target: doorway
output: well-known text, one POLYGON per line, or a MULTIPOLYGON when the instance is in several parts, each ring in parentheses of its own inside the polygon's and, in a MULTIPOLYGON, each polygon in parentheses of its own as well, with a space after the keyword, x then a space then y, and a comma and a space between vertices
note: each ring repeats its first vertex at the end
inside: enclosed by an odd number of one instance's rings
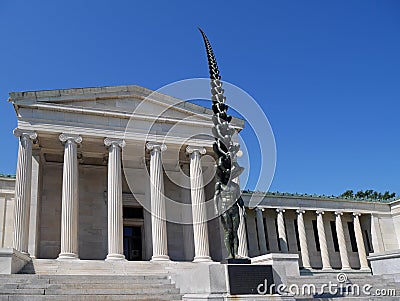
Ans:
POLYGON ((142 248, 142 226, 124 226, 123 233, 124 234, 123 241, 124 252, 125 258, 129 261, 139 261, 143 259, 142 248))

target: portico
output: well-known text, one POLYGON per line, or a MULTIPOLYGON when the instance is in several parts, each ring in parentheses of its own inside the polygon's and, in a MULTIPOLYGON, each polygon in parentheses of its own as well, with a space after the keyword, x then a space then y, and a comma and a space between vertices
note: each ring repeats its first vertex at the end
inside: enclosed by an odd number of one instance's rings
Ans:
MULTIPOLYGON (((176 100, 166 95, 152 95, 152 91, 136 86, 125 86, 21 93, 11 93, 11 100, 19 114, 18 128, 14 132, 20 139, 16 192, 14 249, 28 254, 32 250, 35 257, 64 260, 94 259, 119 260, 132 259, 131 252, 139 253, 143 260, 161 261, 170 260, 203 262, 222 259, 224 255, 220 243, 210 246, 209 237, 221 241, 219 220, 208 221, 205 202, 213 196, 213 181, 203 184, 203 160, 201 156, 209 152, 205 162, 212 162, 212 137, 206 135, 212 126, 211 118, 203 108, 193 104, 170 105, 176 100), (165 197, 177 203, 193 204, 191 212, 193 241, 184 240, 187 226, 171 222, 165 197), (124 227, 130 227, 140 223, 141 246, 128 247, 124 227), (167 174, 185 174, 190 180, 190 187, 184 187, 171 181, 167 174), (29 215, 33 212, 30 202, 32 190, 38 198, 35 217, 29 215), (39 158, 37 171, 32 172, 32 147, 39 158), (142 126, 126 133, 129 122, 139 122, 142 126), (193 249, 194 257, 190 257, 184 249, 193 249), (124 212, 134 212, 138 216, 124 216, 124 212), (28 227, 32 219, 36 221, 37 227, 28 227), (144 109, 138 113, 135 108, 141 105, 144 109), (40 182, 39 186, 31 187, 33 181, 40 182), (128 182, 127 177, 134 178, 134 184, 128 182), (168 131, 174 125, 174 136, 168 131), (190 122, 179 123, 186 118, 190 118, 190 122), (182 241, 190 245, 182 247, 182 241), (148 133, 143 132, 148 127, 148 133)), ((237 120, 237 126, 243 126, 241 121, 237 120)))

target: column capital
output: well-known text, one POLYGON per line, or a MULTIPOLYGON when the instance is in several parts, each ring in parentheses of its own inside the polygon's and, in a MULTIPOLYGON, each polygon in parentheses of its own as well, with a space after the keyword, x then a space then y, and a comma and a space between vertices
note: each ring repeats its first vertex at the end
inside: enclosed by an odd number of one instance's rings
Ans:
POLYGON ((161 143, 159 143, 147 142, 146 144, 146 148, 151 151, 157 151, 162 152, 167 150, 167 146, 165 144, 161 143))
POLYGON ((360 217, 361 215, 361 213, 359 212, 353 212, 352 216, 353 215, 355 217, 360 217))
POLYGON ((343 214, 343 212, 341 211, 336 211, 334 212, 335 216, 342 216, 343 214))
POLYGON ((63 133, 59 135, 59 139, 62 143, 71 142, 78 144, 80 144, 82 141, 82 137, 80 135, 76 135, 72 134, 63 133))
POLYGON ((276 211, 278 213, 284 213, 285 211, 285 209, 281 208, 277 208, 276 211))
POLYGON ((126 144, 125 140, 124 139, 110 138, 108 137, 104 139, 104 142, 105 146, 110 147, 114 146, 118 146, 120 148, 124 148, 126 144))
POLYGON ((256 207, 254 207, 254 211, 256 212, 260 212, 264 211, 264 208, 256 207))
POLYGON ((325 212, 322 210, 316 210, 316 214, 319 215, 323 215, 325 212))
POLYGON ((14 128, 13 134, 18 138, 27 138, 35 142, 37 138, 37 133, 35 131, 19 129, 20 128, 16 128, 15 130, 14 128))
POLYGON ((296 212, 298 215, 303 214, 305 214, 306 211, 302 209, 297 209, 296 212))
POLYGON ((188 145, 186 148, 186 153, 190 155, 190 154, 195 153, 200 153, 198 154, 202 155, 206 154, 206 149, 203 147, 192 146, 188 145))

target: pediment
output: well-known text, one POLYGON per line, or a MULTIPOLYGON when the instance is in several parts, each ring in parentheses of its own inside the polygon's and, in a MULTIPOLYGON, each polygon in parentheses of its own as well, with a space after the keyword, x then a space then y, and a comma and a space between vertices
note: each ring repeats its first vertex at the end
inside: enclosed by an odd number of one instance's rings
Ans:
MULTIPOLYGON (((43 111, 63 112, 66 114, 72 114, 79 113, 80 117, 93 115, 100 116, 106 116, 119 119, 128 119, 132 114, 140 116, 160 118, 164 118, 166 122, 176 123, 178 121, 187 119, 191 121, 212 125, 211 120, 212 112, 210 109, 138 86, 134 85, 130 86, 117 86, 90 88, 84 88, 22 92, 11 92, 9 101, 15 106, 17 111, 21 108, 33 109, 43 111)), ((244 123, 242 119, 233 118, 233 125, 243 129, 244 123)), ((41 114, 42 117, 46 117, 46 114, 41 114)))
POLYGON ((158 93, 138 86, 118 86, 116 87, 107 87, 76 89, 52 90, 46 91, 24 92, 14 92, 10 93, 10 101, 18 107, 37 107, 45 109, 53 108, 59 111, 67 111, 72 108, 81 109, 82 113, 90 115, 96 112, 100 114, 104 112, 128 114, 136 113, 141 115, 181 119, 188 117, 204 121, 210 119, 212 111, 204 107, 180 100, 167 95, 158 93))

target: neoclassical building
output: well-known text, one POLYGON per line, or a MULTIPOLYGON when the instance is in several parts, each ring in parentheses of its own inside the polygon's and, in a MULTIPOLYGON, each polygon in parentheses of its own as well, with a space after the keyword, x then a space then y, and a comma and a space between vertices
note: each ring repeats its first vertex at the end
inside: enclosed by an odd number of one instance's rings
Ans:
MULTIPOLYGON (((16 177, 0 177, 0 248, 11 247, 33 258, 68 260, 188 261, 201 262, 220 261, 225 258, 222 229, 218 218, 209 218, 213 213, 207 203, 213 197, 214 180, 206 176, 214 169, 211 130, 211 111, 203 107, 174 99, 138 86, 105 87, 10 93, 10 103, 14 106, 19 124, 14 133, 19 143, 16 177), (141 111, 135 111, 141 105, 141 111)), ((242 218, 239 230, 240 255, 253 258, 272 253, 295 254, 300 268, 313 269, 371 270, 368 255, 395 252, 400 249, 400 200, 384 202, 304 195, 297 195, 273 193, 261 194, 244 192, 242 197, 248 206, 250 197, 259 198, 257 208, 246 208, 246 219, 242 218)), ((239 132, 245 125, 241 119, 234 119, 233 124, 239 132)))

